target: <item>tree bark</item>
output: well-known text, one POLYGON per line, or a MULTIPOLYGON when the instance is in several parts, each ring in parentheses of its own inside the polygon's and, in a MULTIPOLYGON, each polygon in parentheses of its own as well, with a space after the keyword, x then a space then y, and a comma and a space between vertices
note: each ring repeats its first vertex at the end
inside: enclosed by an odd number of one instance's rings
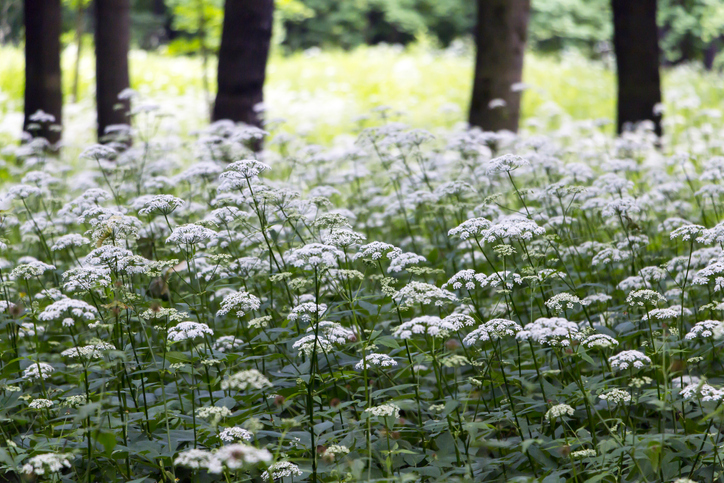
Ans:
POLYGON ((62 120, 62 101, 60 55, 61 13, 61 0, 25 0, 24 22, 26 35, 25 50, 26 69, 25 76, 24 130, 28 131, 31 124, 40 124, 40 129, 32 130, 31 135, 44 137, 53 144, 60 139, 60 131, 52 128, 50 122, 35 123, 29 118, 39 110, 55 116, 55 124, 60 125, 62 120))
POLYGON ((530 0, 478 0, 477 7, 476 45, 477 49, 472 97, 469 115, 469 125, 479 127, 487 131, 511 130, 515 132, 518 128, 521 94, 520 89, 510 89, 516 84, 521 83, 524 53, 527 37, 527 29, 530 11, 530 0))
POLYGON ((647 120, 653 121, 657 135, 662 134, 661 113, 654 113, 654 108, 662 100, 660 83, 658 30, 656 20, 657 0, 612 0, 614 31, 614 47, 616 55, 618 86, 617 113, 617 129, 620 134, 629 124, 647 120))
POLYGON ((273 0, 226 0, 222 37, 219 53, 218 70, 218 91, 213 111, 213 120, 227 119, 256 126, 261 126, 261 119, 254 107, 263 101, 263 87, 271 40, 274 4, 273 0))
POLYGON ((96 90, 97 116, 97 129, 98 139, 102 141, 106 128, 110 125, 129 123, 128 115, 130 106, 129 99, 119 100, 118 95, 129 86, 128 53, 130 42, 130 0, 95 0, 95 20, 96 90))

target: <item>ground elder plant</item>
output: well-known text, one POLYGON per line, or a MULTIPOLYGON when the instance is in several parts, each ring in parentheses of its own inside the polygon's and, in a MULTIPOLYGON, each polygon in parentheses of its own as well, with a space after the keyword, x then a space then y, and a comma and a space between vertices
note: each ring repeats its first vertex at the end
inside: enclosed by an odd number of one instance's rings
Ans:
POLYGON ((265 131, 220 121, 183 140, 154 126, 155 109, 136 106, 132 141, 88 147, 78 159, 50 154, 40 141, 5 146, 0 216, 0 466, 4 480, 109 482, 376 481, 722 481, 724 298, 723 158, 716 134, 693 123, 685 140, 656 139, 646 124, 616 140, 604 134, 597 123, 569 123, 548 133, 531 126, 519 135, 462 129, 432 133, 390 122, 387 109, 378 109, 358 132, 327 149, 277 130, 280 121, 268 122, 265 131), (250 150, 263 136, 265 151, 250 150))

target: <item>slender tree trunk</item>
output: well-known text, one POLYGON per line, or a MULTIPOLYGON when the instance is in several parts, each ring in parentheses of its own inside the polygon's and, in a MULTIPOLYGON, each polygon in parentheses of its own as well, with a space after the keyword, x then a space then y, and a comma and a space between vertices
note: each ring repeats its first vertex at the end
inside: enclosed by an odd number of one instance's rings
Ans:
POLYGON ((72 90, 72 101, 76 103, 78 99, 79 77, 79 72, 81 59, 82 45, 82 38, 84 30, 84 5, 83 0, 77 0, 76 23, 76 57, 74 65, 74 74, 72 90))
POLYGON ((662 134, 661 114, 654 111, 654 107, 662 101, 660 81, 658 31, 656 22, 657 0, 612 0, 614 31, 614 46, 616 57, 618 84, 617 130, 620 134, 628 124, 648 120, 654 122, 656 134, 662 134))
POLYGON ((204 99, 207 111, 210 117, 213 115, 212 108, 212 104, 210 90, 208 75, 208 68, 209 54, 206 42, 206 34, 207 30, 206 25, 206 19, 204 9, 204 4, 203 0, 197 0, 197 6, 199 19, 198 20, 199 24, 198 33, 200 45, 200 49, 202 56, 202 85, 204 93, 204 99))
POLYGON ((218 73, 218 91, 213 112, 213 120, 228 119, 260 127, 261 119, 253 107, 263 101, 263 89, 266 67, 271 40, 274 4, 273 0, 226 0, 222 38, 219 52, 218 73))
POLYGON ((718 43, 719 39, 712 39, 709 43, 704 51, 704 55, 703 62, 705 69, 708 71, 712 70, 718 51, 718 43))
POLYGON ((527 29, 530 11, 530 0, 478 0, 476 39, 477 50, 472 97, 469 116, 469 125, 479 127, 487 131, 509 130, 514 132, 518 130, 521 91, 512 87, 521 82, 522 76, 524 52, 527 38, 527 29))
POLYGON ((125 89, 129 87, 128 52, 130 43, 130 0, 95 0, 95 17, 96 93, 98 129, 98 139, 102 139, 106 129, 110 125, 129 123, 128 115, 130 104, 129 99, 119 100, 118 95, 125 89))
MULTIPOLYGON (((55 117, 55 124, 60 125, 62 120, 62 101, 60 55, 61 13, 61 0, 25 0, 24 22, 26 35, 25 50, 26 67, 25 78, 24 130, 28 131, 29 125, 38 124, 30 120, 31 116, 40 109, 55 117)), ((60 131, 52 128, 51 123, 43 122, 40 129, 32 130, 32 135, 44 137, 53 144, 60 139, 60 131)))

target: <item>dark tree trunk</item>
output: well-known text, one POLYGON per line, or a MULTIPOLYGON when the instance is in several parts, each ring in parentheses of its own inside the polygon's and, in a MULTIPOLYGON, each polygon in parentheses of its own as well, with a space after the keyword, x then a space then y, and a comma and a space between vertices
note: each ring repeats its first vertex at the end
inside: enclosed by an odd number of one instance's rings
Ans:
POLYGON ((647 120, 654 121, 656 134, 662 134, 661 113, 654 113, 654 106, 661 102, 661 88, 660 84, 658 31, 656 22, 657 0, 612 0, 614 31, 614 47, 616 55, 618 84, 617 129, 620 134, 627 124, 647 120))
MULTIPOLYGON (((60 125, 62 120, 62 101, 60 55, 61 13, 61 0, 25 0, 24 22, 26 35, 25 50, 26 67, 25 72, 25 80, 24 129, 28 131, 29 124, 36 124, 29 118, 40 109, 54 116, 56 124, 60 125)), ((51 128, 51 123, 42 121, 40 129, 30 132, 35 136, 42 136, 52 143, 57 142, 60 138, 59 130, 51 128)))
POLYGON ((711 40, 704 51, 703 63, 706 70, 708 71, 712 70, 718 51, 718 39, 713 39, 715 40, 711 40))
POLYGON ((510 88, 522 80, 523 62, 530 8, 530 0, 478 0, 476 39, 477 50, 472 98, 469 116, 469 125, 479 127, 487 131, 509 130, 514 132, 518 130, 521 90, 510 88))
POLYGON ((260 127, 261 119, 253 107, 263 101, 263 89, 266 67, 271 40, 274 4, 273 0, 226 0, 222 37, 219 51, 218 70, 218 91, 213 110, 213 120, 227 119, 260 127))
POLYGON ((95 0, 95 20, 96 90, 98 139, 102 139, 106 129, 109 125, 120 124, 128 124, 129 100, 119 100, 118 95, 129 86, 128 55, 130 40, 130 0, 95 0))

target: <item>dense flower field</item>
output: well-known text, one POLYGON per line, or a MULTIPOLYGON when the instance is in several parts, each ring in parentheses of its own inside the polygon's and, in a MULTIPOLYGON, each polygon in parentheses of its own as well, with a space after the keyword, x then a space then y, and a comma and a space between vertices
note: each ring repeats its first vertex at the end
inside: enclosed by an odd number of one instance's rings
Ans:
POLYGON ((0 466, 11 481, 27 478, 51 481, 470 481, 713 481, 722 479, 724 369, 721 358, 724 273, 723 158, 711 130, 690 129, 679 143, 658 140, 645 125, 617 140, 605 135, 599 123, 578 122, 544 135, 453 130, 436 135, 388 122, 385 109, 377 110, 378 126, 360 130, 355 142, 324 149, 283 133, 273 121, 263 131, 219 121, 189 140, 159 133, 155 106, 136 102, 133 131, 117 128, 115 144, 89 146, 72 167, 48 154, 41 139, 5 148, 1 205, 0 316, 0 466), (265 152, 250 150, 264 137, 265 152))

